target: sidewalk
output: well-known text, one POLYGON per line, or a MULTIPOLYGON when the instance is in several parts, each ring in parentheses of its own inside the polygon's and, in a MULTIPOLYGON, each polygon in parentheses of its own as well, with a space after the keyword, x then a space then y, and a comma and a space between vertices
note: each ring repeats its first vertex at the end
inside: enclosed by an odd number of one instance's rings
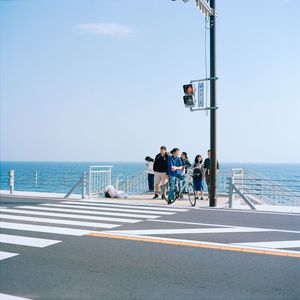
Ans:
MULTIPOLYGON (((82 200, 81 195, 77 194, 73 194, 67 199, 64 198, 65 194, 59 193, 34 192, 22 191, 14 191, 13 195, 10 195, 9 191, 5 190, 0 190, 0 198, 4 196, 8 197, 25 198, 39 198, 62 201, 60 200, 82 200)), ((153 200, 153 194, 147 193, 148 194, 136 195, 130 195, 130 197, 125 199, 107 198, 94 198, 89 201, 97 200, 101 200, 107 202, 129 204, 157 205, 168 206, 167 202, 161 199, 157 199, 153 200)), ((296 206, 289 206, 255 205, 256 211, 272 212, 283 213, 300 214, 300 207, 296 206)), ((219 195, 217 199, 217 206, 211 209, 229 209, 228 200, 228 196, 219 195)), ((251 210, 249 206, 241 203, 243 202, 237 196, 233 203, 232 210, 251 210)), ((170 207, 179 207, 192 208, 187 196, 186 194, 184 200, 178 200, 173 203, 170 207)), ((207 196, 204 197, 205 200, 197 200, 195 208, 211 208, 207 199, 207 196)), ((84 200, 89 200, 87 198, 84 200)))

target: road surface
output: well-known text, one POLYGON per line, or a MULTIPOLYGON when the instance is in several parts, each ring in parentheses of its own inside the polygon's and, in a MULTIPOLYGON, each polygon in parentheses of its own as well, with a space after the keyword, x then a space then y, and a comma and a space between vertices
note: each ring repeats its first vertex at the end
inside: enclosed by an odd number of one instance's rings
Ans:
POLYGON ((164 205, 147 205, 125 204, 114 201, 101 200, 59 200, 1 197, 0 242, 0 299, 152 299, 300 299, 300 214, 269 213, 218 209, 196 209, 189 207, 175 207, 164 205))

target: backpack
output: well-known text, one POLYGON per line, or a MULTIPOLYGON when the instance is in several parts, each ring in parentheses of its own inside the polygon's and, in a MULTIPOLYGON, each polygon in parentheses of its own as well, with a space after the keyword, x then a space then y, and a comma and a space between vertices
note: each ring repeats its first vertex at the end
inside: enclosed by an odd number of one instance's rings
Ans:
POLYGON ((202 177, 202 170, 198 168, 195 168, 193 171, 193 175, 192 176, 193 178, 197 178, 202 177))

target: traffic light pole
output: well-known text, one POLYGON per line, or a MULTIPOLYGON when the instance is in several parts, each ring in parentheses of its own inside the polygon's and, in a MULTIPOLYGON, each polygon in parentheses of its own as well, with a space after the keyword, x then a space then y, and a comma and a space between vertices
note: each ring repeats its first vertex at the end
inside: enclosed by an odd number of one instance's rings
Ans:
MULTIPOLYGON (((209 206, 214 208, 217 204, 216 195, 216 184, 217 166, 216 135, 216 119, 217 109, 211 109, 210 112, 210 146, 211 154, 210 163, 209 178, 210 182, 209 197, 209 206)), ((216 78, 216 61, 215 35, 215 14, 210 15, 210 76, 213 80, 210 80, 210 108, 216 108, 216 78)), ((210 0, 210 7, 215 11, 215 0, 210 0)))

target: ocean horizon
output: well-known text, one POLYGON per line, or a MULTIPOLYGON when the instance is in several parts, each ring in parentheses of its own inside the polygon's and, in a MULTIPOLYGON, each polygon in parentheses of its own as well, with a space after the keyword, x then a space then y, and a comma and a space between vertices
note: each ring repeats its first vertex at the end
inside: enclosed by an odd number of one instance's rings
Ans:
MULTIPOLYGON (((55 192, 66 193, 82 175, 83 172, 87 172, 90 165, 109 165, 113 166, 112 171, 112 177, 119 176, 123 178, 136 177, 145 173, 145 162, 113 161, 104 161, 100 162, 92 161, 28 161, 0 161, 0 190, 9 190, 8 177, 9 170, 14 170, 15 174, 15 191, 22 191, 55 192)), ((237 163, 220 162, 220 175, 229 176, 232 168, 240 168, 253 171, 271 180, 279 180, 299 182, 299 190, 300 188, 300 163, 237 163)))

